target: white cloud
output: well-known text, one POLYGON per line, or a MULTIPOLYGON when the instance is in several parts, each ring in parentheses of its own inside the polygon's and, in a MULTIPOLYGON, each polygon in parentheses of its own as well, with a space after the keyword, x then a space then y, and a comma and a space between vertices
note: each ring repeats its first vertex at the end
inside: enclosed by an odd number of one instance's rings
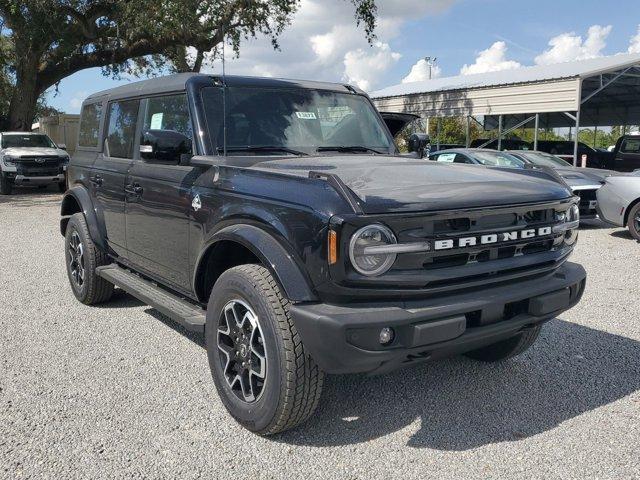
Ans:
POLYGON ((535 63, 539 65, 545 65, 569 61, 580 60, 598 57, 602 55, 602 52, 606 45, 606 40, 612 29, 611 25, 607 26, 593 25, 588 29, 587 36, 585 40, 574 32, 563 33, 551 39, 548 44, 551 48, 546 50, 535 58, 535 63))
POLYGON ((354 83, 364 90, 368 90, 372 87, 372 83, 376 83, 376 76, 387 70, 393 64, 401 58, 401 54, 392 51, 388 43, 376 42, 373 51, 366 51, 362 49, 352 50, 347 52, 344 57, 344 61, 345 71, 344 78, 347 82, 354 83))
POLYGON ((76 91, 72 97, 69 101, 69 105, 74 112, 79 112, 82 103, 86 98, 89 95, 87 91, 82 90, 80 91, 76 91))
MULTIPOLYGON (((367 43, 363 29, 355 25, 353 4, 346 0, 302 0, 300 8, 279 40, 281 51, 274 51, 268 39, 263 38, 248 41, 241 46, 240 58, 234 59, 227 55, 227 74, 252 75, 267 75, 276 77, 303 78, 330 81, 350 81, 365 89, 373 89, 389 81, 383 77, 401 57, 391 46, 391 41, 400 35, 405 24, 428 14, 436 14, 449 8, 457 0, 387 0, 378 3, 377 40, 372 46, 367 43)), ((220 61, 206 69, 220 73, 220 61)))
POLYGON ((466 75, 513 69, 521 67, 521 63, 511 60, 507 60, 506 56, 507 48, 506 43, 502 41, 498 41, 485 50, 481 51, 476 58, 475 62, 470 65, 465 64, 460 71, 461 75, 466 75))
MULTIPOLYGON (((419 59, 417 63, 413 65, 408 75, 402 79, 402 83, 406 83, 422 81, 429 80, 429 67, 425 59, 419 59)), ((434 64, 431 68, 431 78, 436 78, 440 77, 442 72, 440 67, 434 64)))
POLYGON ((638 25, 638 29, 637 34, 630 38, 630 44, 628 50, 629 53, 640 53, 640 25, 638 25))

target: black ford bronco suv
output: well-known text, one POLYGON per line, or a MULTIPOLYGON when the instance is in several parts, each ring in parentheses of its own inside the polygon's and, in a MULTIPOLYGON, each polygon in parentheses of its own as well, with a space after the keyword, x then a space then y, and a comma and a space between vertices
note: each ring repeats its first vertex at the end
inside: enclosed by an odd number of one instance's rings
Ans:
POLYGON ((433 359, 462 353, 481 361, 497 361, 519 354, 535 342, 542 324, 577 303, 585 287, 585 270, 567 261, 577 239, 578 201, 565 186, 543 171, 445 165, 400 155, 385 123, 365 93, 349 85, 287 80, 182 74, 135 83, 92 95, 83 103, 78 148, 69 165, 69 189, 62 202, 60 227, 65 239, 66 268, 74 295, 85 304, 106 302, 117 285, 190 330, 204 332, 210 368, 219 395, 230 414, 249 430, 268 435, 293 427, 308 418, 318 405, 325 373, 382 373, 433 359))

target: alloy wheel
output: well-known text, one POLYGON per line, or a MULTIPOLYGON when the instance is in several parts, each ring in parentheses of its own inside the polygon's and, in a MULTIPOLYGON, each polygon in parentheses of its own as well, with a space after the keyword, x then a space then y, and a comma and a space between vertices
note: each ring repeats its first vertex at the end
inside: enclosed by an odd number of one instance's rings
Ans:
POLYGON ((259 399, 263 391, 266 379, 267 369, 267 359, 264 338, 257 315, 247 303, 238 299, 228 301, 221 314, 217 334, 217 339, 220 361, 227 384, 238 398, 245 402, 250 403, 259 399))
POLYGON ((71 276, 77 288, 83 288, 85 277, 85 269, 84 250, 82 242, 77 232, 78 231, 73 231, 69 242, 68 251, 69 258, 68 259, 70 268, 71 276))

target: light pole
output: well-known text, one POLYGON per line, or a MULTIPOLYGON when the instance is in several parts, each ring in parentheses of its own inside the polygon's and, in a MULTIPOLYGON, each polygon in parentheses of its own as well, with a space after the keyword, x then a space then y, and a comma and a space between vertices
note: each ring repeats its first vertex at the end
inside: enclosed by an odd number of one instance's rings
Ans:
MULTIPOLYGON (((428 56, 424 58, 424 59, 428 67, 428 79, 431 80, 432 78, 432 68, 434 67, 437 60, 437 57, 432 57, 428 56)), ((429 118, 427 118, 426 121, 426 133, 429 134, 429 118)))

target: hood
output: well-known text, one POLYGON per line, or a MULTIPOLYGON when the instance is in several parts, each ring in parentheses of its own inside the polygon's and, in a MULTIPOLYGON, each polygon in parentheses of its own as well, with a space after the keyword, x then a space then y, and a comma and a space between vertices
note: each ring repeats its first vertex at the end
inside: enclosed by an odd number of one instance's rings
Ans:
POLYGON ((583 182, 600 183, 608 176, 615 175, 616 172, 609 170, 593 168, 569 167, 561 167, 555 169, 565 180, 568 184, 573 186, 572 182, 585 183, 583 182))
POLYGON ((426 211, 520 204, 561 200, 573 195, 567 188, 551 178, 547 173, 530 170, 489 168, 471 165, 448 165, 436 162, 389 156, 374 156, 351 155, 347 156, 301 157, 263 161, 252 166, 256 169, 306 177, 313 171, 337 175, 361 201, 362 208, 366 214, 408 211, 426 211))
POLYGON ((69 154, 67 152, 61 149, 56 148, 40 147, 11 147, 13 148, 8 148, 3 151, 3 155, 8 155, 13 157, 32 156, 66 156, 69 154))

